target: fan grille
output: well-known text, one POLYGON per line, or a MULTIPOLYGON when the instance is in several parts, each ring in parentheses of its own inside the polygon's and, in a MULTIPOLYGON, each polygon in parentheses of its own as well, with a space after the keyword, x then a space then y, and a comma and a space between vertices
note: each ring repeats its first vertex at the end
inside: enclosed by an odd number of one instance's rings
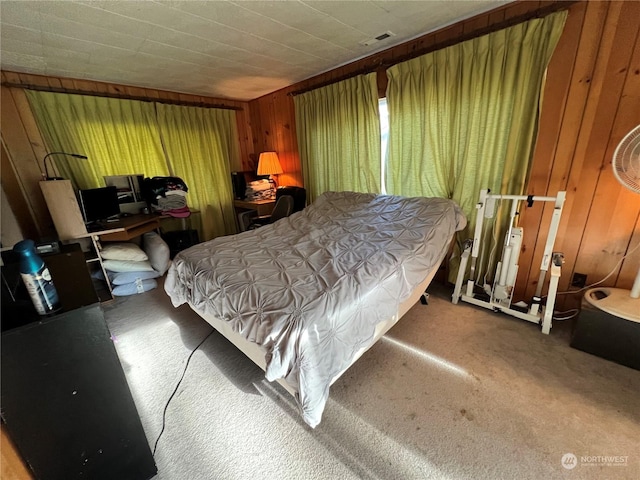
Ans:
POLYGON ((640 193, 640 124, 625 136, 616 149, 613 156, 612 165, 614 174, 619 182, 627 188, 637 193, 640 193))

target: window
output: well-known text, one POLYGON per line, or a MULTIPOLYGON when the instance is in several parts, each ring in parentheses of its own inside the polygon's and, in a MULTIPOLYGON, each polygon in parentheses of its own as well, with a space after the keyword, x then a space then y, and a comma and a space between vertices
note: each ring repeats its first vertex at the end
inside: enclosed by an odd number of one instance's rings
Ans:
POLYGON ((387 154, 389 133, 389 117, 386 98, 379 98, 379 111, 381 135, 381 176, 380 181, 382 194, 386 194, 385 178, 387 154))

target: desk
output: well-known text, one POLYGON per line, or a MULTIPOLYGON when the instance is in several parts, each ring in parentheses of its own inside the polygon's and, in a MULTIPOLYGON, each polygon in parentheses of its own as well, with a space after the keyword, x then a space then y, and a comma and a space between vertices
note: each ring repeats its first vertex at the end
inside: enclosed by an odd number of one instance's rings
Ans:
POLYGON ((89 232, 78 237, 79 238, 83 237, 96 236, 102 241, 128 241, 147 232, 159 229, 162 216, 151 214, 139 214, 128 217, 124 217, 115 222, 110 227, 108 223, 105 228, 97 231, 89 232))
POLYGON ((234 200, 234 207, 238 209, 251 210, 256 210, 258 215, 258 216, 267 215, 271 214, 275 205, 275 200, 260 200, 256 201, 242 200, 234 200))
POLYGON ((264 216, 271 215, 275 205, 276 200, 256 200, 258 201, 240 200, 235 199, 234 204, 238 231, 241 232, 246 229, 246 225, 243 225, 242 214, 248 210, 257 212, 257 216, 264 216))
MULTIPOLYGON (((98 261, 103 274, 111 296, 112 292, 112 286, 110 282, 100 254, 101 248, 100 242, 127 242, 148 232, 160 229, 160 222, 163 220, 173 219, 180 220, 183 231, 187 231, 187 225, 186 221, 192 217, 175 217, 165 214, 153 213, 151 214, 138 214, 124 217, 113 223, 111 229, 108 225, 105 229, 86 233, 78 237, 90 237, 91 239, 96 256, 86 261, 89 263, 98 261)), ((191 210, 191 214, 201 213, 198 210, 191 210)), ((194 236, 189 238, 196 238, 195 243, 197 243, 197 230, 194 236)))
MULTIPOLYGON (((90 238, 95 253, 94 257, 87 258, 87 263, 98 262, 108 288, 109 300, 112 300, 112 286, 103 263, 100 253, 101 249, 100 241, 128 241, 143 234, 160 228, 161 215, 151 214, 139 214, 122 218, 103 229, 75 235, 74 238, 90 238)), ((99 292, 97 296, 101 297, 99 292)))

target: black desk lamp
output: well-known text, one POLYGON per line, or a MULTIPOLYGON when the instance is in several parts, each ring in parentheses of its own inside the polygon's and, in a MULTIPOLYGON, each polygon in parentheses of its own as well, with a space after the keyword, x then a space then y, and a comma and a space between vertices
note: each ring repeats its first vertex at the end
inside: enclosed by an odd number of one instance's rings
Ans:
POLYGON ((63 177, 53 177, 49 176, 47 165, 47 158, 53 155, 66 155, 81 159, 87 160, 89 158, 84 155, 74 153, 60 152, 53 152, 46 154, 43 160, 45 171, 45 180, 63 180, 63 177))

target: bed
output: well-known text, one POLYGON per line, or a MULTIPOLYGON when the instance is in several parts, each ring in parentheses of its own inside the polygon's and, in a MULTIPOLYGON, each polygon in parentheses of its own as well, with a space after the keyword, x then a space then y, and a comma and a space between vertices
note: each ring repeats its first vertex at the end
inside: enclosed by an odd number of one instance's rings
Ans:
POLYGON ((215 239, 189 248, 176 256, 167 274, 165 289, 175 307, 186 303, 262 368, 268 381, 279 381, 295 398, 304 421, 312 427, 319 425, 331 384, 409 310, 420 299, 446 254, 455 232, 465 227, 466 218, 454 201, 440 198, 406 197, 345 192, 327 192, 302 211, 258 229, 215 239))

